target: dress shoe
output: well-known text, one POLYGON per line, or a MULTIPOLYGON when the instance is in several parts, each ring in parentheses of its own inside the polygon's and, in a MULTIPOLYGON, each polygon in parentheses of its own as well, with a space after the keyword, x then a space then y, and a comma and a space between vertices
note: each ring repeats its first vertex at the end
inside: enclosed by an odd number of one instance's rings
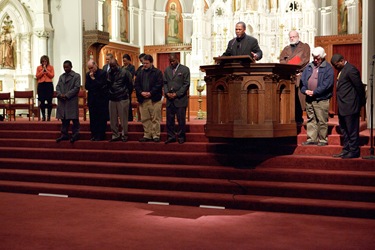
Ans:
POLYGON ((326 146, 329 144, 326 142, 320 142, 316 145, 319 146, 326 146))
POLYGON ((350 152, 343 151, 345 152, 341 152, 338 154, 334 154, 333 157, 338 158, 340 158, 348 154, 350 152))
POLYGON ((70 139, 69 138, 64 136, 62 136, 56 139, 57 144, 58 142, 66 140, 66 141, 70 139))
POLYGON ((177 139, 170 137, 165 141, 165 144, 173 143, 177 141, 175 140, 177 139))
POLYGON ((154 140, 149 138, 144 137, 140 139, 139 138, 139 142, 150 142, 154 140))
POLYGON ((360 154, 358 153, 351 153, 351 152, 341 157, 343 159, 358 158, 360 157, 360 154))
POLYGON ((50 121, 52 119, 49 117, 47 117, 47 121, 50 121))
POLYGON ((303 144, 301 145, 317 145, 317 143, 312 141, 306 141, 301 143, 303 144))
POLYGON ((177 139, 179 144, 183 144, 185 142, 185 138, 179 138, 177 139))
POLYGON ((153 138, 153 141, 157 143, 161 142, 160 141, 160 138, 156 137, 157 138, 153 138))
POLYGON ((96 137, 92 137, 91 136, 90 141, 96 141, 98 139, 96 137))
POLYGON ((109 140, 109 142, 113 142, 120 141, 122 140, 121 136, 117 137, 116 137, 109 140))
POLYGON ((70 139, 70 143, 74 143, 74 142, 79 140, 80 139, 76 136, 75 136, 70 139))
POLYGON ((127 142, 128 140, 128 138, 124 136, 122 138, 122 142, 127 142))
POLYGON ((42 121, 46 121, 46 118, 44 117, 43 116, 42 121))

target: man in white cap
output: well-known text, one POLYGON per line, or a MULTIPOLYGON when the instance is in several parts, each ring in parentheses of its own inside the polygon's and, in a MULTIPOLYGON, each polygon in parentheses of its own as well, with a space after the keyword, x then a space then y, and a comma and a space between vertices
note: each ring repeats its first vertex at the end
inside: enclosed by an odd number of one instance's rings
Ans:
POLYGON ((313 145, 324 146, 328 145, 328 127, 329 105, 333 92, 334 76, 334 72, 332 67, 325 59, 326 53, 322 47, 317 47, 312 50, 313 61, 307 66, 303 72, 301 80, 302 82, 301 92, 306 95, 307 131, 307 141, 303 142, 302 145, 313 145))

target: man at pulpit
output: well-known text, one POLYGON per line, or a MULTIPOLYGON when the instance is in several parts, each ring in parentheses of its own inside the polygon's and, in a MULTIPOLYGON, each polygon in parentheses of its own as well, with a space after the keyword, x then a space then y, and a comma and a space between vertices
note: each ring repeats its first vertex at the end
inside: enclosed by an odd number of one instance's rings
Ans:
POLYGON ((236 37, 229 41, 228 44, 226 51, 224 52, 222 56, 232 56, 249 55, 255 60, 259 60, 261 59, 263 54, 262 51, 259 46, 258 41, 257 39, 253 37, 248 35, 245 33, 246 29, 246 24, 243 22, 238 22, 235 27, 236 37))

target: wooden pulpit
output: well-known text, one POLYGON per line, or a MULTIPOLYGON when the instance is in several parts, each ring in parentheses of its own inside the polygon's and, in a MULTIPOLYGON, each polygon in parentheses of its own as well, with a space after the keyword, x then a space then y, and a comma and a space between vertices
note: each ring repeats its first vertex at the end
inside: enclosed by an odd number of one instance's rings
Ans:
POLYGON ((297 132, 295 117, 295 96, 296 72, 299 67, 298 65, 294 65, 274 63, 253 63, 249 56, 238 56, 224 57, 214 57, 216 65, 210 65, 200 66, 200 70, 207 73, 205 77, 207 98, 207 119, 205 131, 207 137, 235 138, 270 138, 296 136, 297 132))

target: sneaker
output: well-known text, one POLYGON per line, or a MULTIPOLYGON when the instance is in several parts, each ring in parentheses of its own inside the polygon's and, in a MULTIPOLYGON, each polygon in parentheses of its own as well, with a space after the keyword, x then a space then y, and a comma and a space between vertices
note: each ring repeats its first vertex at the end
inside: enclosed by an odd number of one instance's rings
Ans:
POLYGON ((113 142, 120 141, 121 140, 121 136, 117 137, 116 137, 109 140, 109 142, 113 142))
POLYGON ((301 143, 303 144, 301 145, 317 145, 317 143, 312 141, 306 141, 301 143))

